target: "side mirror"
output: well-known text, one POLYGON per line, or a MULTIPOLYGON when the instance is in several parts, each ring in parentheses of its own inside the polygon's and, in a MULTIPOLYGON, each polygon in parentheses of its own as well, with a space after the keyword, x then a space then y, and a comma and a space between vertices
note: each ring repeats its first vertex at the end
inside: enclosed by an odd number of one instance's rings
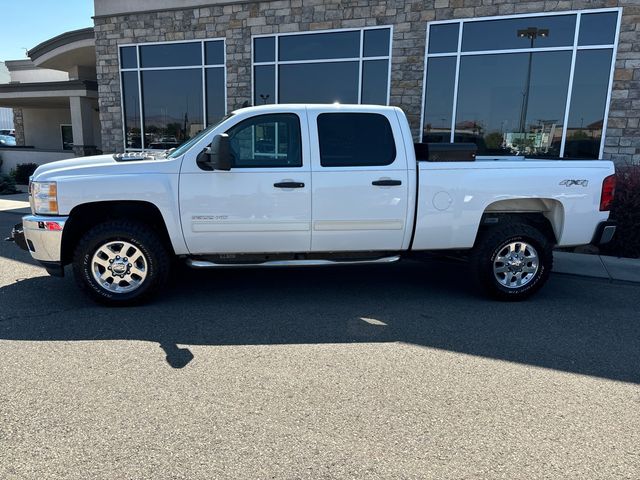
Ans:
POLYGON ((218 170, 227 171, 231 170, 232 162, 232 157, 229 138, 227 134, 223 133, 215 136, 210 146, 206 148, 198 154, 197 163, 200 168, 207 171, 218 170))

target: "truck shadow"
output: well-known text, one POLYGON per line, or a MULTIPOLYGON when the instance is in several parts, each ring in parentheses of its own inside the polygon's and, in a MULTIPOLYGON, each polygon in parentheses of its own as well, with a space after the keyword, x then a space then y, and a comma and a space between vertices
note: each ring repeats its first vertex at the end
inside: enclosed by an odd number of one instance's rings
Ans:
POLYGON ((480 297, 468 284, 470 273, 465 266, 436 262, 427 263, 405 262, 391 266, 345 267, 322 269, 178 271, 164 295, 153 303, 135 308, 112 309, 96 306, 77 290, 69 273, 63 280, 40 277, 30 278, 0 288, 0 340, 37 341, 110 340, 143 340, 157 343, 164 351, 168 364, 177 369, 185 366, 194 358, 187 345, 222 346, 227 345, 302 344, 380 342, 399 342, 640 384, 640 288, 633 285, 613 285, 590 279, 554 276, 547 287, 532 300, 515 304, 496 302, 480 297))

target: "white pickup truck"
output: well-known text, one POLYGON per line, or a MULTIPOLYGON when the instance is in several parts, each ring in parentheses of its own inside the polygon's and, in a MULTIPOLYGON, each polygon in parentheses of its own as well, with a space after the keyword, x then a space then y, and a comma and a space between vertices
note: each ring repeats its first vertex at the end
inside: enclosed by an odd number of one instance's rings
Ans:
POLYGON ((551 270, 553 247, 608 242, 616 226, 607 220, 615 186, 614 167, 610 161, 579 161, 475 159, 464 147, 415 144, 404 112, 394 107, 337 105, 271 105, 239 109, 172 151, 104 155, 60 161, 40 166, 29 184, 32 213, 14 228, 13 238, 53 275, 62 276, 66 265, 71 263, 79 285, 93 298, 113 306, 147 300, 166 280, 175 257, 195 268, 254 267, 388 263, 427 252, 444 251, 469 259, 480 285, 495 297, 514 300, 528 297, 545 283, 551 270))

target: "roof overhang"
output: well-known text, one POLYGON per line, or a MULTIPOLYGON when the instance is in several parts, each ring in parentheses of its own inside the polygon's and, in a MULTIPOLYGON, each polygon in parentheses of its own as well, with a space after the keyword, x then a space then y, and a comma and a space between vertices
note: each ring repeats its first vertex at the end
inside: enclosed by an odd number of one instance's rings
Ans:
POLYGON ((38 45, 29 51, 28 54, 36 67, 47 68, 58 70, 69 71, 77 67, 86 67, 95 69, 96 64, 95 47, 95 37, 93 27, 67 32, 52 38, 38 45))
POLYGON ((93 81, 83 80, 70 80, 72 81, 5 84, 0 85, 0 107, 7 107, 11 108, 22 107, 38 107, 42 108, 65 107, 69 107, 69 97, 77 97, 97 98, 97 83, 93 81))

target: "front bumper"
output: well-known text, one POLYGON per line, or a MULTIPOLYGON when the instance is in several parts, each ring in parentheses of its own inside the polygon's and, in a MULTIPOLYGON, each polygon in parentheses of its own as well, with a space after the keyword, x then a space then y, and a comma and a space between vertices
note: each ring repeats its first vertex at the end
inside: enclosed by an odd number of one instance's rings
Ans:
POLYGON ((61 262, 61 250, 63 230, 68 217, 31 215, 23 217, 23 228, 24 234, 28 248, 33 258, 42 262, 61 262))
POLYGON ((617 224, 615 221, 608 220, 600 223, 597 227, 594 234, 591 244, 596 245, 603 245, 609 243, 612 239, 615 233, 617 224))

